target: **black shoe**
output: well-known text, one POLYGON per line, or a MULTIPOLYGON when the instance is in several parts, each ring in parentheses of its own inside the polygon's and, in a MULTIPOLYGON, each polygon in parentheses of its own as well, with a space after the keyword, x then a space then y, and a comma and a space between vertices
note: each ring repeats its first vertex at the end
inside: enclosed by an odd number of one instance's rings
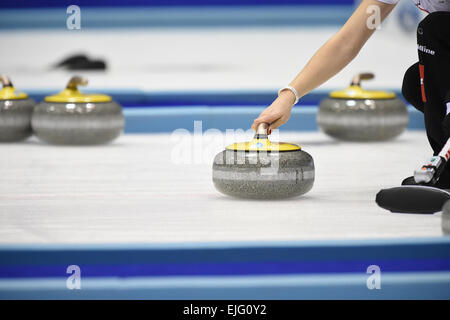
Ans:
POLYGON ((406 178, 402 181, 401 185, 419 185, 419 184, 415 182, 414 176, 411 176, 406 178))
MULTIPOLYGON (((450 189, 450 180, 448 179, 447 179, 446 175, 442 175, 435 185, 431 186, 432 187, 438 188, 441 189, 450 189)), ((411 176, 406 178, 402 181, 401 185, 422 185, 420 184, 419 184, 415 181, 414 176, 411 176)))
POLYGON ((444 170, 440 176, 440 177, 435 186, 436 187, 442 189, 450 189, 450 173, 448 169, 444 170))
POLYGON ((54 68, 64 68, 69 67, 76 64, 85 63, 89 61, 88 57, 86 55, 82 54, 77 54, 79 55, 73 55, 66 58, 54 65, 54 68))
POLYGON ((54 65, 54 68, 61 68, 69 70, 106 70, 107 66, 105 61, 99 60, 92 60, 84 54, 77 54, 79 55, 74 55, 66 58, 58 63, 54 65))

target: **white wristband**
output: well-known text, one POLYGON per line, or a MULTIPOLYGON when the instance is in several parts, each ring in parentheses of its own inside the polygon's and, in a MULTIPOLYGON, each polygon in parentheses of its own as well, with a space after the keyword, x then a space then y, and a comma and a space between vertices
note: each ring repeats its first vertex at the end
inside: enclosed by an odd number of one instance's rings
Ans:
POLYGON ((297 104, 300 98, 298 94, 298 93, 294 87, 290 86, 288 86, 281 88, 278 92, 278 97, 282 91, 287 90, 291 91, 295 96, 295 100, 293 104, 293 105, 297 104))

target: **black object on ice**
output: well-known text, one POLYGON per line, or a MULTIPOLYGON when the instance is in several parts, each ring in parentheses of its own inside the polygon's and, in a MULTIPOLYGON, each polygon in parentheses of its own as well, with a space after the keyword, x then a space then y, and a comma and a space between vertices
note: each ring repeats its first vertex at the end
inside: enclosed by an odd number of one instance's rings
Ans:
POLYGON ((402 186, 388 189, 384 189, 379 192, 376 197, 376 202, 379 206, 392 212, 399 213, 433 214, 433 213, 441 211, 446 201, 450 199, 450 194, 448 191, 428 186, 402 186))
POLYGON ((83 54, 79 54, 70 56, 59 62, 53 67, 57 68, 61 68, 69 70, 106 70, 107 66, 105 61, 101 60, 93 60, 83 54))
MULTIPOLYGON (((436 212, 441 211, 446 201, 450 199, 450 194, 448 191, 436 188, 440 176, 448 162, 450 155, 450 137, 446 144, 438 155, 432 157, 419 169, 414 172, 414 181, 417 185, 405 185, 398 187, 387 189, 383 189, 376 195, 376 202, 379 206, 392 212, 401 213, 413 213, 432 214, 436 212)), ((408 178, 402 183, 407 183, 408 178)))

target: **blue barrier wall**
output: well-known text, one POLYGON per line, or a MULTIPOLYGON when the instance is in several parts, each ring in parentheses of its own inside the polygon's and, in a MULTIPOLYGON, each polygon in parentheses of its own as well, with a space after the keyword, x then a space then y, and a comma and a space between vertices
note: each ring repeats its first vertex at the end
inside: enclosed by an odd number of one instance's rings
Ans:
POLYGON ((158 299, 450 299, 450 241, 448 237, 437 238, 365 240, 355 241, 324 241, 236 243, 195 243, 120 245, 56 245, 0 246, 0 299, 158 299), (81 290, 68 290, 66 286, 67 266, 72 265, 75 260, 82 271, 81 290), (382 290, 369 290, 367 286, 367 267, 376 264, 382 271, 382 290))
POLYGON ((270 5, 274 6, 287 5, 353 5, 353 0, 78 0, 75 2, 72 0, 16 0, 12 1, 8 1, 0 2, 0 8, 32 8, 53 7, 57 7, 73 5, 95 7, 129 7, 138 6, 142 7, 169 6, 265 6, 270 5))
POLYGON ((268 26, 272 27, 281 26, 293 26, 342 25, 353 11, 354 5, 353 0, 128 0, 115 0, 111 1, 103 0, 75 0, 19 0, 17 1, 0 1, 0 29, 60 29, 65 28, 68 15, 65 8, 75 4, 80 7, 83 29, 95 28, 172 27, 223 27, 268 26))
MULTIPOLYGON (((192 27, 248 27, 307 26, 338 26, 343 24, 351 14, 354 6, 342 5, 310 6, 306 5, 286 6, 162 6, 132 7, 93 7, 80 5, 83 29, 102 28, 127 28, 160 27, 169 28, 192 27)), ((0 29, 65 29, 68 16, 65 4, 55 7, 42 7, 36 8, 24 7, 16 8, 12 7, 0 8, 0 29)))

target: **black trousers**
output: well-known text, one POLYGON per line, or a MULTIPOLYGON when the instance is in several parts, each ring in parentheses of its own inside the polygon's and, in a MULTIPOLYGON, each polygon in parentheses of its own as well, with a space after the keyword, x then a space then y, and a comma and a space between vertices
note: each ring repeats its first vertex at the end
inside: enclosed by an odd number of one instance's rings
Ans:
MULTIPOLYGON (((402 93, 405 99, 417 109, 424 113, 424 118, 427 136, 431 147, 436 155, 440 152, 449 137, 443 132, 442 123, 446 114, 446 105, 450 100, 450 12, 433 12, 426 17, 418 24, 417 33, 418 51, 419 61, 410 67, 405 73, 402 88, 402 93)), ((442 182, 450 185, 450 165, 447 165, 445 171, 441 177, 442 182)))

